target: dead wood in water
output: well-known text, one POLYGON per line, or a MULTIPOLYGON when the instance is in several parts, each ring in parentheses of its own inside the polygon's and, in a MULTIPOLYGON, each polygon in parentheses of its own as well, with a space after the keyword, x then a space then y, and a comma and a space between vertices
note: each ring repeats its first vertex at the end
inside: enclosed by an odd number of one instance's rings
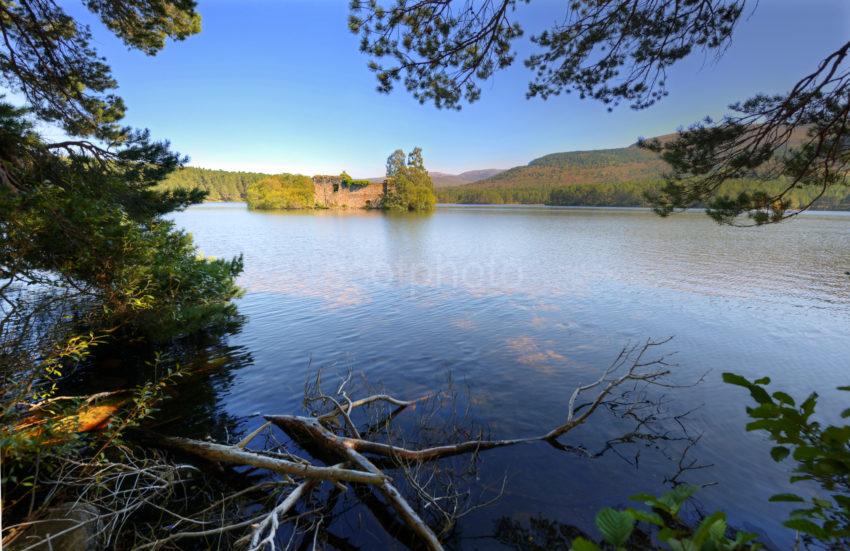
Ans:
POLYGON ((321 389, 321 375, 308 387, 305 398, 311 415, 265 415, 266 422, 234 445, 156 435, 144 436, 155 444, 233 467, 245 466, 269 472, 263 483, 276 485, 274 501, 263 512, 222 517, 214 523, 181 517, 179 530, 148 541, 143 548, 160 548, 180 539, 231 536, 233 545, 255 550, 279 548, 279 528, 286 526, 293 545, 300 533, 302 546, 309 549, 309 543, 336 538, 327 530, 337 497, 348 494, 364 505, 387 531, 405 545, 432 550, 443 549, 441 541, 464 515, 494 500, 482 500, 465 487, 477 466, 479 452, 520 444, 543 442, 567 450, 558 440, 585 422, 601 407, 612 409, 633 405, 647 403, 642 390, 652 386, 671 387, 665 380, 672 367, 664 355, 647 358, 664 340, 625 348, 608 368, 593 382, 578 387, 567 397, 563 420, 539 434, 509 439, 491 439, 471 432, 463 421, 449 420, 455 431, 423 430, 429 435, 439 434, 444 441, 405 443, 407 435, 393 423, 401 412, 420 406, 437 417, 444 414, 437 394, 406 401, 387 394, 375 393, 359 399, 350 398, 352 375, 347 375, 332 393, 321 389), (303 450, 296 453, 274 439, 278 428, 303 450), (355 423, 355 412, 379 409, 370 423, 355 423), (457 470, 460 455, 471 459, 464 469, 457 470), (266 434, 266 443, 259 447, 255 442, 261 434, 266 434), (317 459, 327 466, 314 464, 317 459))
POLYGON ((178 450, 195 455, 207 460, 220 462, 233 465, 246 465, 264 469, 281 474, 323 480, 353 482, 368 484, 381 484, 387 477, 379 472, 374 473, 335 467, 326 467, 314 466, 306 462, 295 462, 244 450, 239 447, 183 438, 160 436, 155 439, 161 446, 178 450))

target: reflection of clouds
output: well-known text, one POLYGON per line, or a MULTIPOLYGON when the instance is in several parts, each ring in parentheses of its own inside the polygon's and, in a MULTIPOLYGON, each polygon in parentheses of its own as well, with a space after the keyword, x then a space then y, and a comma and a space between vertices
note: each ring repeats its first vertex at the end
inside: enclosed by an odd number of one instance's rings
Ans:
POLYGON ((531 325, 536 328, 540 328, 544 327, 547 323, 547 319, 545 317, 539 316, 533 316, 530 321, 531 325))
POLYGON ((506 262, 501 259, 491 259, 472 261, 468 258, 460 262, 453 259, 445 259, 438 257, 435 262, 433 258, 420 262, 395 262, 390 265, 393 282, 419 287, 464 289, 473 297, 487 297, 497 295, 508 295, 529 291, 529 283, 525 277, 523 266, 506 262))
POLYGON ((338 305, 361 304, 388 287, 413 297, 432 294, 438 291, 465 292, 473 299, 518 295, 541 303, 531 310, 537 313, 556 310, 551 302, 604 299, 625 291, 650 297, 659 289, 706 297, 811 306, 845 312, 850 296, 846 274, 848 216, 810 216, 772 227, 747 230, 719 227, 701 213, 685 214, 662 220, 650 212, 590 209, 469 209, 445 208, 428 217, 387 217, 380 213, 325 211, 264 213, 220 204, 196 206, 173 217, 196 237, 200 248, 211 255, 227 258, 244 251, 246 273, 240 280, 250 290, 297 292, 338 305))
POLYGON ((533 337, 527 335, 507 339, 507 345, 512 351, 517 354, 519 363, 530 366, 544 373, 554 373, 554 368, 551 363, 566 363, 568 358, 548 347, 553 345, 554 341, 545 341, 541 343, 533 337))
POLYGON ((452 325, 457 328, 466 331, 470 331, 476 328, 476 323, 472 319, 468 318, 462 318, 456 319, 452 321, 452 325))

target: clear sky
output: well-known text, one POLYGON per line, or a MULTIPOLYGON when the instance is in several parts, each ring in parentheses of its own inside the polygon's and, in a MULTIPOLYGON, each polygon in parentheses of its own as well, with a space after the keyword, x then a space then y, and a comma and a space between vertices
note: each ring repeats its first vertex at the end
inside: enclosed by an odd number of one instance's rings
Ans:
POLYGON ((567 95, 544 100, 524 98, 530 74, 521 61, 532 48, 526 37, 563 15, 565 0, 534 0, 514 14, 527 31, 514 66, 499 73, 483 87, 483 99, 456 112, 420 105, 401 87, 388 96, 376 92, 373 74, 366 68, 367 60, 357 49, 358 39, 347 31, 348 0, 201 0, 202 32, 182 42, 172 43, 155 58, 128 50, 82 9, 79 0, 62 2, 70 13, 92 23, 96 47, 112 66, 128 108, 127 124, 150 128, 156 137, 169 139, 177 150, 191 157, 190 166, 270 172, 337 173, 344 169, 356 177, 381 176, 387 155, 397 148, 423 147, 428 169, 453 173, 482 168, 509 168, 551 152, 626 146, 640 137, 667 133, 708 115, 720 116, 728 104, 759 92, 782 93, 850 36, 850 3, 846 0, 761 0, 741 23, 731 48, 719 61, 699 55, 680 63, 670 74, 670 96, 649 110, 635 111, 624 105, 609 114, 601 104, 567 95))

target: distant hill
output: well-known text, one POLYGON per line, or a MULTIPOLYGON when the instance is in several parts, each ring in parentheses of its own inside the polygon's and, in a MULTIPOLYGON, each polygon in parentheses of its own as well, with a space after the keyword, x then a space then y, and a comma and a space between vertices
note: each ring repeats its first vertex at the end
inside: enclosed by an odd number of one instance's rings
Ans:
POLYGON ((504 187, 532 185, 547 187, 557 187, 566 185, 609 182, 610 183, 656 179, 660 178, 668 167, 655 153, 633 146, 624 148, 554 153, 532 160, 526 165, 513 168, 477 182, 481 187, 504 187))
MULTIPOLYGON (((458 186, 476 182, 496 175, 504 171, 504 169, 481 169, 468 171, 458 174, 452 174, 433 171, 428 172, 436 189, 453 186, 458 186)), ((385 177, 374 177, 368 180, 376 182, 384 181, 385 177)))
MULTIPOLYGON (((645 193, 659 188, 663 183, 664 174, 671 169, 657 154, 634 145, 621 148, 554 153, 537 158, 522 166, 518 166, 472 183, 444 186, 437 190, 439 203, 494 204, 537 204, 591 206, 649 206, 645 193)), ((829 190, 816 204, 816 208, 850 209, 850 189, 837 187, 829 190)), ((778 192, 787 187, 785 182, 734 181, 724 185, 726 194, 736 195, 742 191, 758 188, 778 192)), ((789 194, 793 208, 805 205, 816 197, 817 189, 798 189, 789 194)), ((802 141, 805 130, 801 128, 792 137, 793 146, 802 141)), ((675 133, 657 137, 662 142, 675 138, 675 133)))
POLYGON ((480 169, 463 172, 457 175, 439 172, 429 172, 435 188, 469 184, 492 177, 504 172, 504 169, 480 169))
POLYGON ((442 202, 481 203, 549 203, 552 190, 575 186, 659 181, 668 167, 656 154, 634 145, 622 148, 554 153, 537 158, 525 165, 512 168, 482 179, 476 182, 443 187, 438 190, 438 199, 442 202))

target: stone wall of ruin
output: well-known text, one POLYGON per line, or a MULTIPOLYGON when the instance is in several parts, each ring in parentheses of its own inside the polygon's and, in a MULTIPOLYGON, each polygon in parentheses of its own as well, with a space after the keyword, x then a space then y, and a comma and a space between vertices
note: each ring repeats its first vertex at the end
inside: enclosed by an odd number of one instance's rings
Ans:
POLYGON ((315 199, 316 206, 323 208, 348 209, 380 208, 382 199, 386 189, 387 183, 371 183, 363 187, 355 187, 351 189, 343 185, 340 176, 313 176, 315 199))

